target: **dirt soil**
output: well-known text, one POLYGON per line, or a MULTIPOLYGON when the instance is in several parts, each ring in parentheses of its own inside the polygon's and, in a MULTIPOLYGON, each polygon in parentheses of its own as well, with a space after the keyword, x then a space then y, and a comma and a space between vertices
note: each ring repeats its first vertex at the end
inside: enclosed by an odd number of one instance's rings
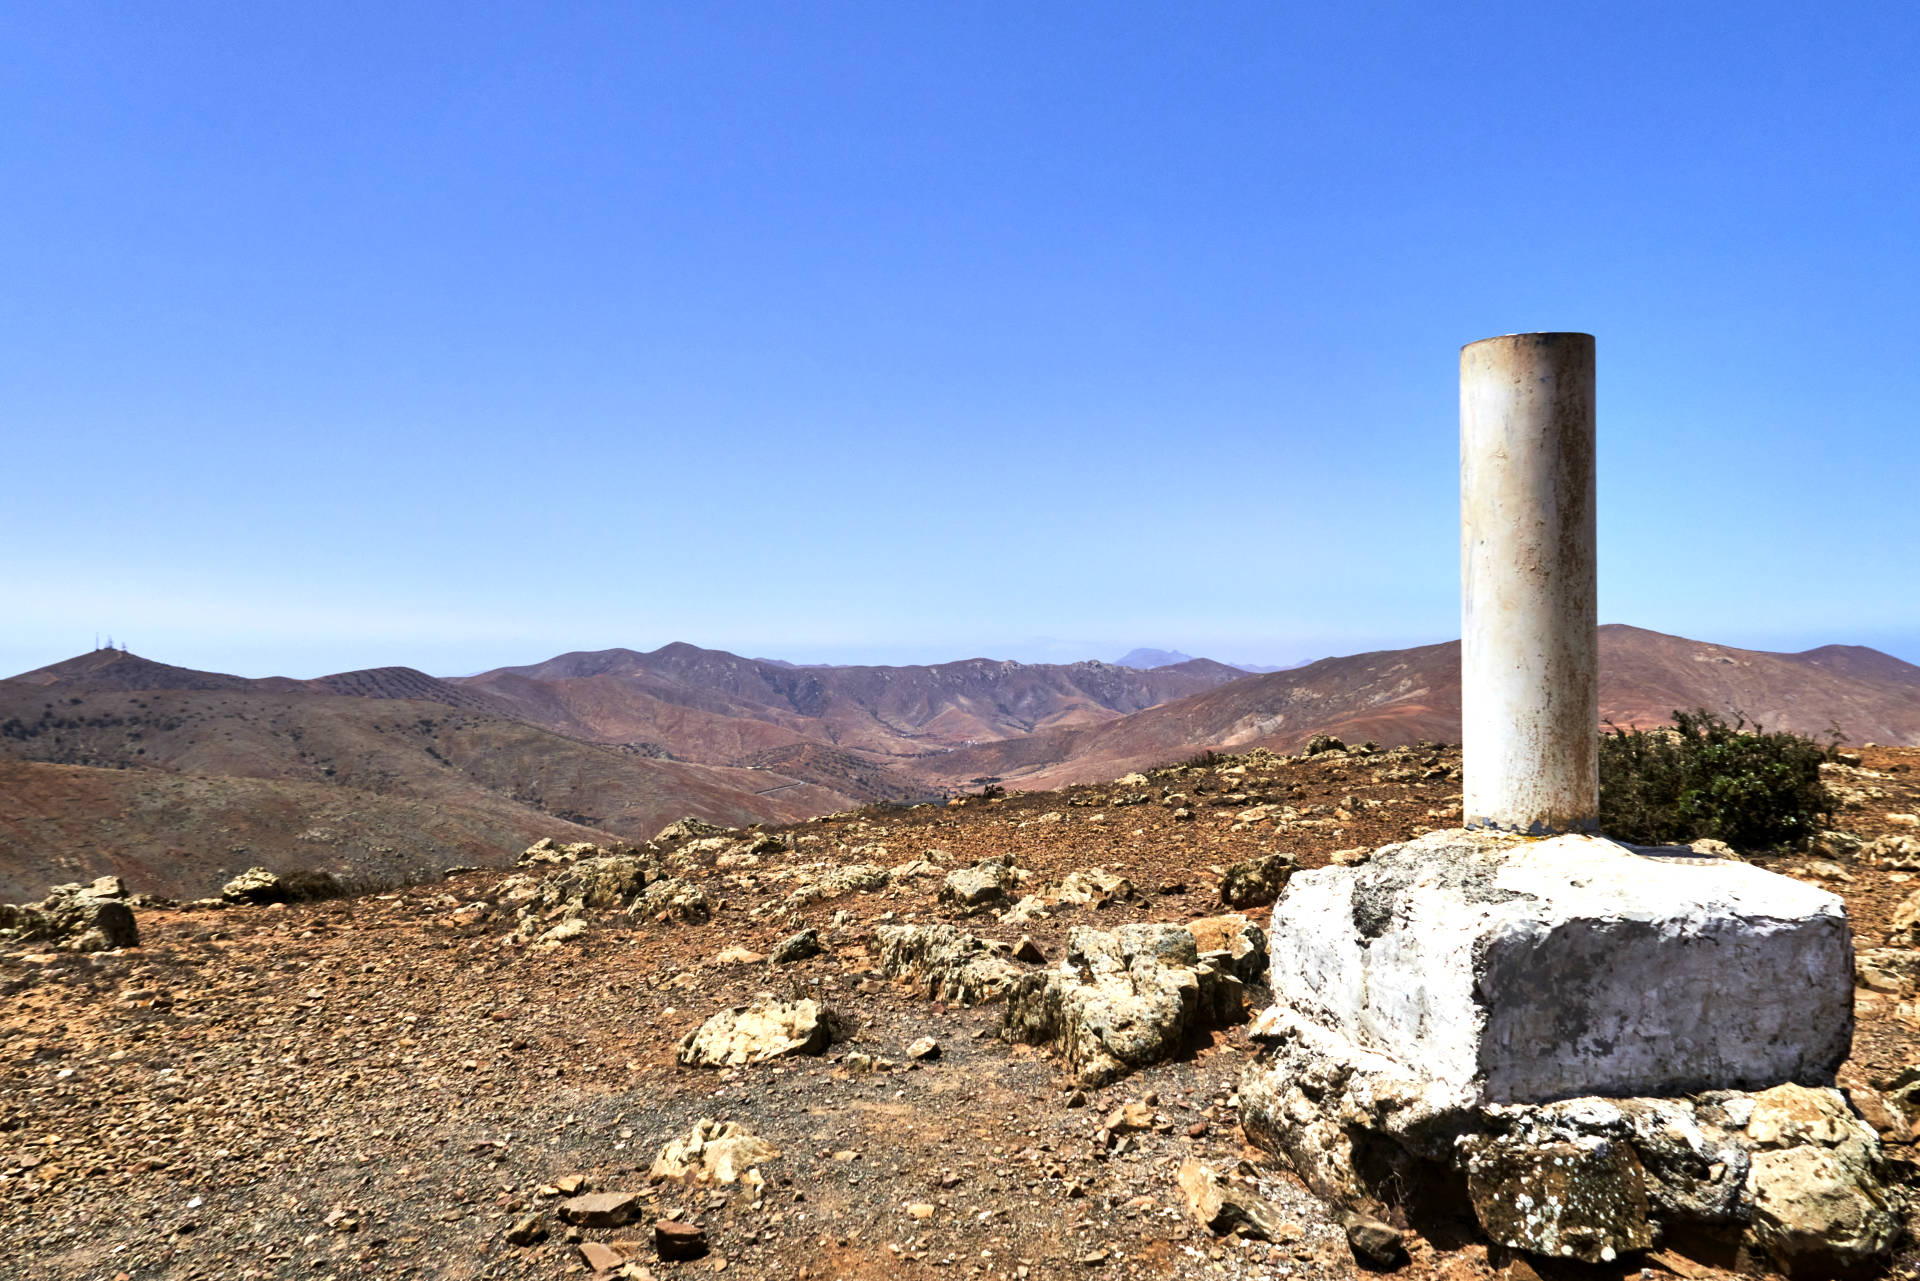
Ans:
MULTIPOLYGON (((780 1278, 1341 1277, 1359 1272, 1336 1218, 1237 1130, 1234 1088, 1256 1048, 1241 1027, 1082 1097, 1048 1051, 999 1040, 1000 1009, 932 1003, 877 970, 875 924, 953 919, 935 900, 944 871, 1008 853, 1034 886, 1092 866, 1129 877, 1138 895, 1012 927, 974 916, 963 927, 1010 943, 1025 932, 1056 962, 1071 926, 1185 920, 1217 913, 1220 870, 1236 860, 1284 848, 1316 867, 1337 850, 1374 846, 1458 823, 1458 753, 1418 747, 1375 757, 1231 760, 1150 779, 939 807, 863 811, 778 829, 792 849, 687 872, 718 908, 703 925, 593 911, 584 934, 548 951, 505 942, 510 918, 470 919, 504 874, 475 871, 391 894, 319 903, 217 910, 139 910, 140 948, 92 956, 14 950, 0 962, 0 1277, 89 1279, 386 1276, 541 1278, 590 1274, 583 1246, 606 1245, 658 1278, 717 1274, 780 1278), (679 1066, 676 1043, 709 1016, 767 990, 829 1003, 842 1029, 825 1053, 719 1072, 679 1066), (779 1149, 760 1188, 647 1182, 658 1150, 706 1117, 738 1121, 779 1149), (1173 1176, 1190 1156, 1251 1179, 1287 1218, 1278 1243, 1215 1237, 1188 1216, 1173 1176), (807 863, 902 865, 918 858, 940 872, 790 907, 807 863), (553 1191, 573 1175, 588 1189, 640 1193, 642 1214, 628 1226, 568 1230, 553 1191), (657 1258, 648 1227, 668 1216, 704 1227, 710 1251, 688 1263, 657 1258), (737 945, 760 955, 804 925, 819 930, 823 954, 788 966, 719 959, 737 945), (1112 1110, 1137 1100, 1154 1120, 1116 1153, 1095 1140, 1112 1110), (1233 817, 1258 804, 1293 807, 1293 819, 1237 827, 1233 817), (548 1236, 519 1246, 507 1234, 535 1214, 548 1236), (907 1045, 935 1037, 938 1056, 909 1062, 907 1045), (868 1072, 850 1054, 888 1061, 868 1072)), ((1913 830, 1899 816, 1920 813, 1920 749, 1867 749, 1839 825, 1864 837, 1913 830)), ((1862 946, 1878 945, 1914 874, 1793 856, 1768 862, 1846 896, 1862 946)), ((1856 1052, 1841 1081, 1857 1087, 1919 1060, 1920 1024, 1910 996, 1861 994, 1856 1052)), ((1411 1234, 1405 1275, 1460 1280, 1533 1275, 1462 1222, 1411 1234)), ((1668 1255, 1577 1272, 1588 1276, 1723 1275, 1668 1255)), ((1891 1154, 1911 1152, 1908 1134, 1888 1134, 1891 1154)))

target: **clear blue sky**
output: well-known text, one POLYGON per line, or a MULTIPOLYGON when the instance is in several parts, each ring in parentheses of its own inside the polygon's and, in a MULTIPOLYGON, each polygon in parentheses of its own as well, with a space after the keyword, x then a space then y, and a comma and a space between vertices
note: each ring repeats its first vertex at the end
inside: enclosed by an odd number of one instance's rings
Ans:
POLYGON ((583 648, 685 641, 801 661, 1112 657, 1137 644, 1271 664, 1457 635, 1457 347, 1502 331, 1582 328, 1600 339, 1602 618, 1757 648, 1868 642, 1920 662, 1920 71, 1920 9, 1910 5, 919 4, 8 4, 0 12, 0 416, 4 416, 0 670, 18 671, 89 648, 96 630, 181 665, 297 675, 394 662, 451 674, 583 648))

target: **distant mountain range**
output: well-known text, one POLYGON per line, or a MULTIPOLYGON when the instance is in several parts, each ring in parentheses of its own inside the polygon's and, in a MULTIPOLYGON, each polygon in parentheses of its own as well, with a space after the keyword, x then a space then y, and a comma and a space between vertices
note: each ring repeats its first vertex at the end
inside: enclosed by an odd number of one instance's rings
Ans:
MULTIPOLYGON (((1460 663, 1458 641, 1421 647, 1325 659, 1300 668, 1247 678, 1095 727, 1055 731, 968 749, 942 763, 943 777, 1001 776, 1009 785, 1032 789, 1098 779, 1213 748, 1243 751, 1258 746, 1294 752, 1317 732, 1393 745, 1425 739, 1457 742, 1460 734, 1460 663)), ((1725 715, 1741 714, 1767 727, 1819 735, 1836 726, 1854 743, 1920 744, 1920 667, 1866 647, 1828 646, 1791 655, 1741 650, 1621 625, 1600 627, 1602 719, 1623 726, 1666 724, 1675 709, 1707 708, 1725 715)))
POLYGON ((1176 651, 1147 648, 1134 648, 1115 662, 1120 666, 1146 670, 1192 661, 1193 656, 1176 651))
POLYGON ((798 668, 677 644, 645 654, 623 649, 561 655, 543 663, 450 680, 395 666, 309 679, 248 678, 176 667, 117 650, 98 650, 0 682, 0 899, 39 894, 51 881, 118 871, 138 890, 202 895, 248 864, 325 866, 374 878, 415 875, 451 863, 500 861, 543 834, 580 839, 644 839, 684 814, 728 825, 782 822, 877 801, 904 802, 938 795, 936 785, 912 767, 919 758, 1010 736, 1096 724, 1241 677, 1238 671, 1202 660, 1148 673, 1092 662, 1051 667, 980 659, 934 666, 798 668))
MULTIPOLYGON (((681 645, 564 654, 540 663, 448 679, 394 666, 303 680, 206 673, 105 649, 0 681, 0 899, 38 896, 50 882, 118 872, 137 890, 199 896, 249 864, 322 867, 369 877, 409 877, 454 863, 503 863, 537 836, 641 840, 683 814, 731 825, 784 822, 867 803, 918 801, 989 776, 1026 788, 1105 778, 1210 748, 1294 750, 1316 731, 1390 744, 1459 738, 1458 647, 1455 643, 1329 659, 1261 675, 1167 651, 1126 657, 1177 659, 1144 668, 1096 661, 1053 666, 978 659, 924 666, 796 666, 681 645)), ((1659 723, 1674 709, 1702 706, 1817 735, 1836 723, 1854 742, 1920 743, 1920 668, 1867 648, 1831 646, 1792 655, 1742 651, 1623 626, 1601 628, 1603 714, 1619 724, 1659 723)))
POLYGON ((520 719, 589 741, 649 744, 676 758, 716 764, 737 762, 771 749, 811 742, 865 755, 878 762, 898 762, 953 748, 1051 730, 1090 726, 1242 677, 1238 670, 1202 659, 1145 672, 1096 661, 1046 666, 980 658, 928 666, 792 666, 672 643, 649 653, 620 649, 565 654, 531 666, 502 668, 452 682, 463 695, 485 694, 497 708, 520 719))
MULTIPOLYGON (((1196 661, 1193 657, 1176 650, 1165 650, 1149 648, 1134 648, 1115 662, 1120 666, 1141 669, 1153 669, 1196 661)), ((1226 664, 1242 672, 1257 674, 1286 670, 1291 666, 1302 666, 1304 663, 1291 665, 1272 665, 1226 664)))

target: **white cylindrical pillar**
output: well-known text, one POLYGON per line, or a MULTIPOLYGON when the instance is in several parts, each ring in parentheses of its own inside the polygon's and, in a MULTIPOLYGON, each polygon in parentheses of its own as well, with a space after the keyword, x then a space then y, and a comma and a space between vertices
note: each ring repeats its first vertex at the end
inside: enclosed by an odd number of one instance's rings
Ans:
POLYGON ((1594 338, 1582 333, 1534 333, 1488 338, 1461 350, 1462 694, 1465 817, 1468 824, 1540 834, 1593 828, 1598 812, 1598 688, 1594 338))

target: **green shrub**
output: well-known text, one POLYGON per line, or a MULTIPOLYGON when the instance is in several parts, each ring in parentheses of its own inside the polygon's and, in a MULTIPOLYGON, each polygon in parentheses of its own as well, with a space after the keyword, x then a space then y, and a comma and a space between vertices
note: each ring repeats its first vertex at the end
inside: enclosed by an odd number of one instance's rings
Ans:
POLYGON ((289 903, 318 902, 389 892, 433 878, 426 876, 411 877, 377 874, 360 874, 340 875, 329 871, 301 869, 279 875, 282 900, 289 903))
POLYGON ((1828 747, 1790 732, 1768 733, 1737 715, 1733 724, 1702 708, 1691 713, 1675 711, 1672 729, 1624 730, 1610 724, 1600 743, 1600 830, 1611 838, 1654 845, 1715 838, 1743 851, 1803 845, 1816 829, 1831 821, 1833 798, 1821 782, 1819 768, 1842 739, 1836 730, 1828 747))

